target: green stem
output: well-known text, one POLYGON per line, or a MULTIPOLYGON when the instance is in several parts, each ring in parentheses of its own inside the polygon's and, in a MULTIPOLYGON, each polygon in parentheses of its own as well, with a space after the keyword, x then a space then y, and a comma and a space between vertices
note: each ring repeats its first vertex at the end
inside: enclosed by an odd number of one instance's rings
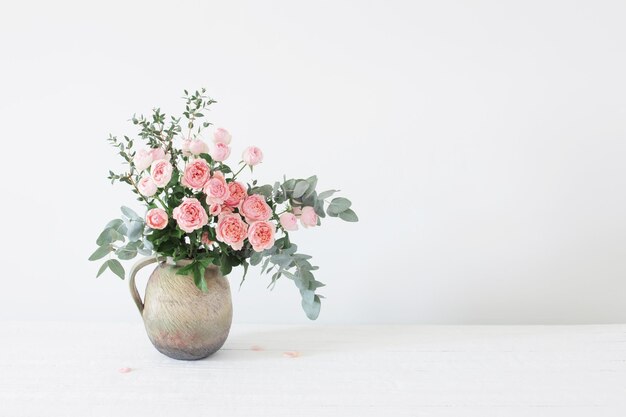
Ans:
POLYGON ((155 196, 155 197, 161 204, 166 211, 168 210, 168 207, 167 206, 159 196, 155 196))
POLYGON ((242 171, 246 166, 245 162, 242 167, 234 174, 233 179, 234 180, 237 176, 238 174, 242 172, 242 171))

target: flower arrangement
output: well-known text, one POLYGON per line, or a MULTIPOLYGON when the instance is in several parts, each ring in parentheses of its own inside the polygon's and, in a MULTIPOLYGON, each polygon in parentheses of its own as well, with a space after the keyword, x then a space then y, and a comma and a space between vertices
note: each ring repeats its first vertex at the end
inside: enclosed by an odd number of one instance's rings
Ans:
POLYGON ((265 159, 262 150, 252 145, 244 150, 238 167, 234 170, 224 162, 231 156, 231 134, 223 128, 214 129, 211 146, 201 138, 212 124, 202 120, 207 109, 216 102, 205 95, 206 89, 191 93, 185 90, 185 110, 181 117, 167 116, 158 108, 153 110, 151 117, 133 116, 132 123, 139 128, 138 138, 148 146, 135 150, 136 139, 125 136, 121 140, 110 134, 108 140, 123 159, 127 169, 122 173, 108 172, 111 183, 119 182, 128 184, 147 210, 143 217, 128 207, 121 207, 122 217, 109 222, 96 240, 98 247, 88 260, 97 260, 108 257, 98 271, 97 277, 108 269, 124 280, 125 272, 120 260, 129 260, 140 254, 175 261, 187 259, 192 261, 179 269, 178 274, 193 275, 196 286, 203 291, 207 290, 203 272, 211 265, 217 266, 223 275, 229 274, 234 266, 243 266, 243 283, 249 267, 262 264, 261 273, 271 274, 270 288, 283 276, 294 281, 301 294, 303 308, 310 320, 318 318, 321 302, 316 290, 324 285, 315 279, 313 272, 319 268, 310 263, 311 256, 299 253, 289 234, 299 229, 319 226, 326 215, 350 222, 359 221, 350 201, 343 197, 331 198, 338 190, 316 192, 317 177, 284 179, 273 184, 243 183, 238 177, 247 166, 251 171, 265 159))

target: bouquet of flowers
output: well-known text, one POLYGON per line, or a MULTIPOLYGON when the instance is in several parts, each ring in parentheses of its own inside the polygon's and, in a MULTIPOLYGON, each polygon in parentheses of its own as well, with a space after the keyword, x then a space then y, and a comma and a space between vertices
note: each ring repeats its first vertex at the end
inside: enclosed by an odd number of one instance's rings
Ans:
POLYGON ((336 217, 349 222, 359 221, 350 201, 343 197, 332 197, 338 190, 316 192, 317 176, 304 179, 286 178, 273 184, 243 183, 238 177, 247 166, 251 170, 263 161, 263 152, 256 146, 246 147, 235 170, 225 163, 231 154, 231 134, 223 128, 214 129, 211 146, 202 139, 205 132, 212 124, 202 120, 207 109, 216 102, 205 95, 206 89, 191 93, 185 90, 185 110, 182 117, 167 116, 158 108, 153 110, 151 117, 133 116, 132 123, 139 128, 138 138, 147 145, 136 151, 137 138, 109 136, 108 140, 123 159, 127 168, 122 174, 109 171, 110 182, 127 183, 147 210, 143 217, 128 207, 121 207, 122 216, 109 222, 96 240, 98 247, 88 260, 107 258, 98 271, 97 277, 108 269, 124 280, 125 272, 120 260, 130 260, 139 254, 159 257, 165 261, 192 260, 176 273, 193 275, 196 286, 206 292, 205 269, 211 265, 217 266, 223 275, 229 274, 234 266, 243 266, 243 283, 249 266, 262 265, 261 273, 271 274, 270 288, 283 276, 293 281, 300 291, 303 309, 311 320, 319 315, 322 296, 315 293, 323 285, 312 273, 319 268, 310 263, 311 256, 299 252, 289 235, 300 228, 313 228, 321 224, 320 218, 336 217))

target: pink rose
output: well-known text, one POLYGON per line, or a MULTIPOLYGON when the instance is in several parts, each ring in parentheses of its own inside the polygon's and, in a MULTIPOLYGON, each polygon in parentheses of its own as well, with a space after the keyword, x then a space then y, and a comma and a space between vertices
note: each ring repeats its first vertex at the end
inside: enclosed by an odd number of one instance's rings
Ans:
POLYGON ((318 217, 314 210, 314 207, 307 206, 302 208, 302 213, 300 217, 300 222, 305 228, 317 226, 318 221, 318 217))
POLYGON ((215 132, 214 134, 214 138, 213 139, 214 143, 222 143, 228 145, 231 143, 232 136, 231 135, 227 130, 222 128, 218 128, 215 132))
POLYGON ((205 185, 204 190, 207 196, 206 201, 208 205, 215 204, 223 204, 228 198, 230 194, 228 186, 225 180, 223 175, 219 172, 215 172, 213 176, 207 181, 205 185))
POLYGON ((202 189, 210 177, 210 168, 207 162, 203 159, 196 159, 189 162, 185 168, 181 182, 185 186, 189 188, 196 189, 202 189))
POLYGON ((272 211, 270 207, 266 202, 264 197, 257 194, 253 194, 253 195, 246 197, 240 205, 239 209, 246 219, 247 222, 250 223, 256 221, 262 221, 269 220, 272 215, 272 211))
POLYGON ((212 216, 218 216, 222 211, 222 206, 219 204, 211 204, 209 208, 209 214, 212 216))
POLYGON ((225 204, 230 207, 237 207, 242 200, 247 196, 247 188, 242 183, 235 181, 228 183, 229 192, 230 196, 226 199, 225 204))
POLYGON ((297 217, 292 213, 287 212, 285 213, 284 213, 279 216, 279 220, 282 227, 287 231, 294 231, 298 230, 297 219, 297 217))
POLYGON ((224 205, 225 206, 221 206, 221 213, 219 214, 230 214, 234 212, 234 209, 231 207, 224 205))
POLYGON ((134 162, 135 167, 138 171, 142 171, 146 169, 150 166, 153 161, 152 157, 151 152, 145 149, 140 149, 135 155, 133 159, 133 164, 134 162))
POLYGON ((178 226, 185 232, 190 233, 201 228, 208 223, 208 216, 205 210, 197 199, 193 198, 184 198, 181 204, 173 210, 173 217, 177 222, 178 226))
POLYGON ((191 140, 187 139, 183 139, 182 145, 181 148, 183 156, 184 156, 188 157, 192 155, 190 151, 190 148, 191 140))
POLYGON ((147 226, 153 229, 160 230, 164 229, 168 223, 168 215, 163 209, 159 208, 154 208, 147 211, 145 220, 147 226))
POLYGON ((209 246, 214 243, 214 242, 210 240, 209 235, 209 233, 205 231, 205 232, 202 233, 201 238, 201 243, 207 246, 209 246))
POLYGON ((254 146, 250 146, 245 149, 242 154, 242 158, 245 163, 250 166, 255 166, 263 161, 263 154, 260 148, 254 146))
POLYGON ((272 247, 274 244, 274 239, 276 227, 273 223, 265 221, 259 221, 251 224, 248 233, 248 238, 252 246, 254 251, 259 252, 272 247))
POLYGON ((241 218, 240 214, 222 214, 219 218, 216 227, 216 236, 218 240, 229 245, 236 250, 240 250, 243 246, 244 241, 247 235, 248 226, 241 218))
POLYGON ((151 169, 151 177, 155 184, 159 187, 163 187, 167 185, 171 178, 172 174, 173 168, 170 162, 164 159, 160 159, 152 162, 151 169))
POLYGON ((171 156, 168 153, 167 158, 163 148, 154 148, 150 150, 150 154, 152 158, 152 162, 153 161, 161 159, 165 159, 170 160, 171 156))
POLYGON ((203 153, 209 153, 209 148, 207 144, 201 140, 195 139, 190 142, 189 147, 189 152, 194 155, 199 155, 203 153))
POLYGON ((220 142, 214 144, 212 151, 210 152, 210 156, 216 161, 221 162, 225 160, 229 157, 231 150, 230 148, 227 144, 220 142))
POLYGON ((150 197, 154 195, 157 191, 157 187, 156 185, 150 176, 146 176, 141 178, 137 185, 138 190, 142 195, 146 197, 150 197))

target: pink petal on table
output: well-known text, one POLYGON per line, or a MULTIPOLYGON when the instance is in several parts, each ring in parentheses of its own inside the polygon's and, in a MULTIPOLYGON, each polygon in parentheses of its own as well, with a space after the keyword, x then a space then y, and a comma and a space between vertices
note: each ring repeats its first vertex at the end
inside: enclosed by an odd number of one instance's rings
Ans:
POLYGON ((283 352, 283 357, 294 358, 296 358, 300 356, 300 352, 296 351, 285 351, 287 352, 283 352))
POLYGON ((264 349, 263 347, 256 345, 254 345, 250 347, 250 350, 255 351, 263 351, 264 349))
POLYGON ((131 372, 132 369, 128 367, 123 367, 119 369, 118 372, 123 373, 127 373, 131 372))

